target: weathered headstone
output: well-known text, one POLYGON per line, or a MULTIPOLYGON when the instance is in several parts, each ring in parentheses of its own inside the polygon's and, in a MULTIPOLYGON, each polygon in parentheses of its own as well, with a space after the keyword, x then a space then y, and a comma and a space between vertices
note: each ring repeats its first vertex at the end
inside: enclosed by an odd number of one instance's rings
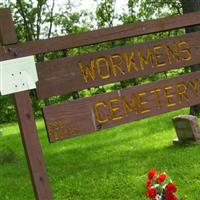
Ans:
POLYGON ((174 145, 175 144, 192 143, 196 143, 200 142, 200 128, 198 124, 198 120, 197 117, 190 115, 180 115, 173 118, 173 123, 177 134, 177 138, 173 140, 174 145))

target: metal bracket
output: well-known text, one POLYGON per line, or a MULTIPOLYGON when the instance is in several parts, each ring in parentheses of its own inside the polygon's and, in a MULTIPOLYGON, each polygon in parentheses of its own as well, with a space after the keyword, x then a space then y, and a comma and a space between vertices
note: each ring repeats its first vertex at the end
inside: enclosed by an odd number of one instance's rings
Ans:
POLYGON ((18 58, 0 62, 0 89, 1 95, 5 95, 19 92, 27 90, 35 89, 36 87, 36 82, 38 81, 38 77, 35 63, 34 58, 34 56, 27 56, 29 57, 18 58))

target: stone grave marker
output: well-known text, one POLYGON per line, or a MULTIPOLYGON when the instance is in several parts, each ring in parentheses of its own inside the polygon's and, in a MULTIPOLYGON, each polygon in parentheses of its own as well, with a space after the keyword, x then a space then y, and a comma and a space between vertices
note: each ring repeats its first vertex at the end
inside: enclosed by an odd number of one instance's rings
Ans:
POLYGON ((192 143, 199 143, 200 141, 200 128, 198 124, 198 118, 192 115, 180 115, 173 118, 173 122, 175 130, 176 130, 177 138, 173 140, 174 145, 175 144, 192 143))

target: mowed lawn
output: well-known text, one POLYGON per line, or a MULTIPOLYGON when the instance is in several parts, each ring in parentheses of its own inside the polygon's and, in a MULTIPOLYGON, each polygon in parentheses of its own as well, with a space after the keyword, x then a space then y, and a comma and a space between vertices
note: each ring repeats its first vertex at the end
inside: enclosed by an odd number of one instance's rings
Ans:
MULTIPOLYGON (((52 189, 55 200, 139 200, 146 199, 144 195, 147 170, 154 167, 160 172, 167 172, 176 184, 182 200, 200 200, 200 145, 173 146, 172 141, 175 136, 175 132, 172 125, 172 117, 181 114, 186 114, 189 110, 179 110, 178 112, 174 112, 119 126, 96 133, 74 138, 51 144, 48 143, 46 132, 42 120, 37 122, 41 144, 52 189)), ((0 138, 0 199, 5 200, 30 200, 34 199, 31 183, 23 150, 17 124, 0 125, 4 133, 0 138)))

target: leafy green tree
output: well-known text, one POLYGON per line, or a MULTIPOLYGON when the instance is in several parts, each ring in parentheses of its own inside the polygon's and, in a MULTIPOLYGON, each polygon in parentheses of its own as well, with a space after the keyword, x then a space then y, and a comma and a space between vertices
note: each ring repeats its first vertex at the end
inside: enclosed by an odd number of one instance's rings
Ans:
POLYGON ((96 14, 96 18, 97 24, 99 28, 110 27, 112 27, 115 19, 117 18, 115 11, 116 0, 103 0, 97 5, 96 14))

